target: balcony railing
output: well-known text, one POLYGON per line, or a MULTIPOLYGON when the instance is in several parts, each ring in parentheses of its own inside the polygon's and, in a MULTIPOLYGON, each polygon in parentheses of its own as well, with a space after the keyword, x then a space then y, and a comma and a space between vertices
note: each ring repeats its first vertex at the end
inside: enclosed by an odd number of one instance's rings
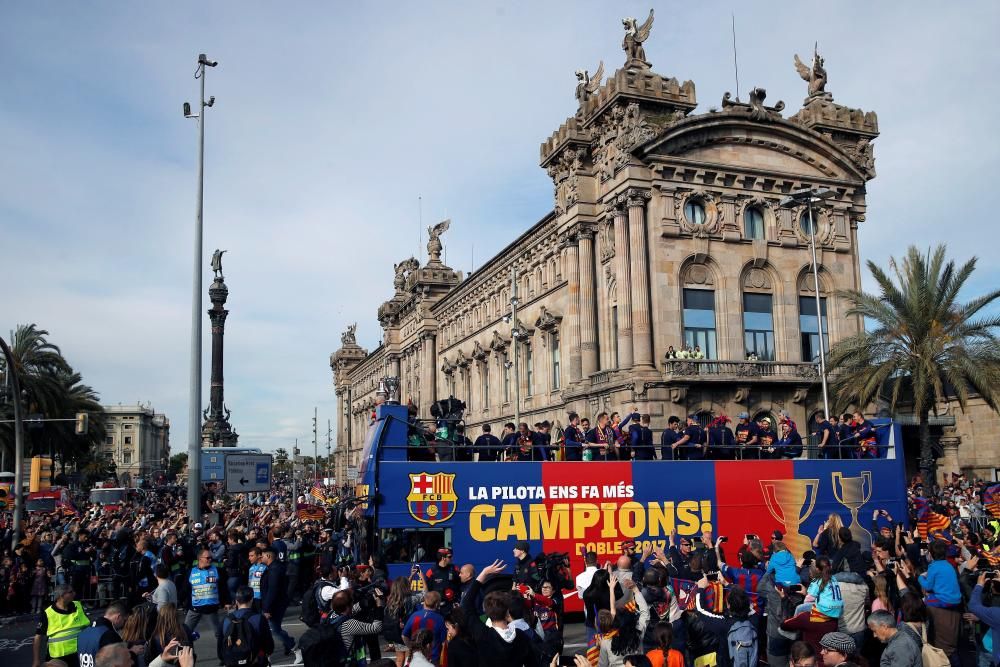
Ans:
POLYGON ((762 361, 742 361, 696 360, 687 359, 683 360, 667 359, 665 363, 664 375, 667 380, 696 380, 722 382, 763 380, 787 382, 815 382, 819 380, 819 364, 809 363, 762 361))

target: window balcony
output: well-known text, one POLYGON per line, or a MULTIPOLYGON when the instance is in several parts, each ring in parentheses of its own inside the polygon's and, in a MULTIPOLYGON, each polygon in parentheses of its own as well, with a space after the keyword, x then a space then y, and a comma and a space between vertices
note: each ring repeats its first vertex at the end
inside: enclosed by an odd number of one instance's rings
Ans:
POLYGON ((674 359, 667 359, 664 363, 664 376, 667 381, 741 382, 753 381, 782 382, 801 384, 805 382, 815 382, 819 380, 819 365, 814 363, 764 361, 737 361, 674 359))

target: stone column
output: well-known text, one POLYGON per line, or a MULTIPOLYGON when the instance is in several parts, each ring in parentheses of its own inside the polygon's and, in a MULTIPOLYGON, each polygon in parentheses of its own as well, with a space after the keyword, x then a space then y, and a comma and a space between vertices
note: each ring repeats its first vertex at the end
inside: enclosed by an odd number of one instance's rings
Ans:
POLYGON ((939 483, 944 485, 950 482, 950 473, 955 472, 961 472, 958 451, 962 439, 955 426, 947 426, 943 430, 939 443, 943 451, 943 456, 937 461, 937 470, 940 477, 939 483))
POLYGON ((578 232, 579 244, 579 314, 581 345, 581 368, 582 378, 586 379, 598 370, 598 352, 596 322, 595 280, 594 275, 595 267, 594 244, 595 232, 592 228, 584 227, 578 232))
MULTIPOLYGON (((645 204, 652 196, 648 190, 630 188, 625 195, 631 244, 630 251, 631 294, 632 312, 632 342, 634 367, 650 370, 654 369, 651 330, 649 271, 647 252, 647 238, 645 224, 645 204)), ((619 282, 619 294, 622 287, 619 282)))
POLYGON ((421 355, 421 402, 419 416, 423 418, 430 418, 430 404, 437 400, 436 383, 437 368, 435 350, 435 334, 427 332, 421 335, 422 350, 421 355))
POLYGON ((620 194, 616 202, 607 206, 614 218, 615 267, 617 290, 617 314, 618 328, 617 337, 619 369, 630 369, 633 364, 632 323, 632 308, 631 269, 629 259, 630 254, 627 215, 624 205, 626 196, 620 194))
POLYGON ((398 378, 402 387, 402 381, 400 355, 395 354, 389 356, 389 371, 388 375, 398 378))
POLYGON ((569 377, 570 383, 579 382, 582 376, 582 368, 580 314, 580 274, 578 241, 575 235, 571 234, 565 237, 565 261, 568 293, 567 310, 564 321, 565 325, 565 336, 563 344, 569 351, 569 377))

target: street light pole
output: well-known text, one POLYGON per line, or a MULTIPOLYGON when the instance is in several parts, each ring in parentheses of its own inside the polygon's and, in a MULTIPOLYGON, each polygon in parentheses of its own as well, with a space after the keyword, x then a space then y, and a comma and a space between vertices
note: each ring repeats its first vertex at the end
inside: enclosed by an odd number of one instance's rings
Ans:
POLYGON ((825 345, 824 336, 822 304, 820 293, 815 237, 817 231, 813 216, 813 204, 814 198, 810 196, 807 207, 810 224, 810 242, 812 269, 814 281, 814 291, 817 314, 821 381, 825 419, 829 421, 829 403, 827 382, 825 345))
POLYGON ((813 213, 813 204, 834 196, 836 192, 829 188, 819 188, 817 189, 805 189, 791 193, 779 202, 779 206, 785 207, 794 203, 806 203, 809 222, 809 237, 817 319, 820 367, 820 377, 823 397, 824 417, 828 420, 830 415, 827 377, 826 368, 826 355, 824 339, 824 322, 822 310, 822 300, 820 294, 820 285, 818 275, 818 265, 815 239, 817 231, 813 213))
POLYGON ((205 83, 206 67, 215 67, 217 62, 208 60, 205 54, 199 54, 195 78, 200 80, 200 100, 198 114, 191 114, 190 105, 185 103, 184 107, 185 117, 198 119, 199 134, 197 194, 191 330, 189 425, 187 514, 192 523, 199 521, 201 516, 201 472, 200 467, 201 431, 202 336, 203 212, 204 156, 205 110, 214 104, 214 96, 205 102, 205 83))
POLYGON ((23 464, 24 454, 23 427, 21 409, 21 393, 19 377, 16 367, 13 353, 6 342, 0 337, 0 346, 6 360, 7 370, 7 375, 10 380, 14 409, 15 459, 15 477, 13 493, 14 501, 12 540, 12 548, 17 544, 20 538, 20 530, 24 506, 23 493, 23 464))

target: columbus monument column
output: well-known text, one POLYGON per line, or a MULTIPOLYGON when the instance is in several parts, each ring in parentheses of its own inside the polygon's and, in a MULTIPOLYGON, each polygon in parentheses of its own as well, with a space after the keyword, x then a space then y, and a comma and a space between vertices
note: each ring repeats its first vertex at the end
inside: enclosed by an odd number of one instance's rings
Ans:
POLYGON ((224 405, 224 336, 225 322, 229 312, 224 308, 228 295, 228 289, 224 281, 221 261, 224 251, 216 250, 211 261, 211 267, 215 273, 214 280, 209 289, 209 295, 212 307, 208 312, 211 323, 212 349, 211 368, 210 404, 204 413, 205 420, 202 427, 202 447, 236 447, 238 436, 229 423, 230 412, 224 405))

